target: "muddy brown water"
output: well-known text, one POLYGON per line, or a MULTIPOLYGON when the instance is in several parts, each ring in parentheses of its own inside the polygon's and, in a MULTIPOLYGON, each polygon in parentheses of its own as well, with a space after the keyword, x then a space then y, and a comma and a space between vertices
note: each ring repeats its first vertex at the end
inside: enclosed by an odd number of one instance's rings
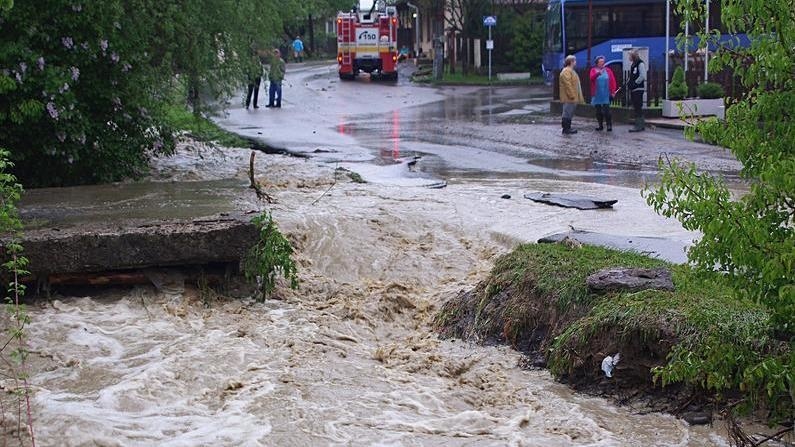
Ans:
MULTIPOLYGON (((632 232, 686 239, 693 235, 647 209, 635 192, 611 186, 564 182, 500 180, 462 182, 441 190, 335 182, 333 165, 268 154, 257 158, 260 181, 280 199, 272 211, 296 247, 302 285, 298 291, 281 290, 266 303, 219 297, 176 276, 162 279, 162 286, 98 291, 80 296, 58 296, 32 304, 29 336, 35 425, 40 446, 268 446, 272 445, 541 446, 727 446, 720 427, 692 427, 666 414, 639 414, 601 399, 579 395, 553 380, 547 372, 518 368, 519 356, 507 347, 483 347, 459 341, 440 341, 429 327, 430 318, 444 300, 484 278, 495 257, 519 243, 573 227, 598 231, 619 230, 627 218, 637 223, 632 232), (554 186, 562 190, 621 195, 617 210, 595 214, 550 207, 522 199, 502 200, 499 195, 507 192, 516 197, 528 189, 544 190, 554 186)), ((185 149, 174 158, 158 161, 154 178, 162 181, 176 174, 190 178, 244 180, 248 151, 222 151, 224 170, 215 169, 208 155, 185 149)), ((244 189, 236 199, 248 206, 259 206, 244 189)))

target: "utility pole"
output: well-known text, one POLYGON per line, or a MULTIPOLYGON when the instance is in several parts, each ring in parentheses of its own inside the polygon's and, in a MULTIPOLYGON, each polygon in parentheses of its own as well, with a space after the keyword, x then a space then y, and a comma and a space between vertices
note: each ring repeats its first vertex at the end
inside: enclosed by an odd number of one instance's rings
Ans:
POLYGON ((419 14, 418 7, 410 2, 406 2, 407 6, 413 10, 414 25, 415 31, 415 60, 419 58, 420 50, 420 41, 419 14))

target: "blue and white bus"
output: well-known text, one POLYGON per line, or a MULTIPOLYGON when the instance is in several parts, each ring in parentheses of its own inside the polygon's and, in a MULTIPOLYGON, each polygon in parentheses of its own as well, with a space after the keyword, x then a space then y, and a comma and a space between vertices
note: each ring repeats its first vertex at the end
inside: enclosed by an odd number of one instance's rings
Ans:
MULTIPOLYGON (((632 47, 649 47, 650 66, 663 67, 665 51, 666 0, 549 0, 546 16, 546 31, 542 61, 543 74, 548 82, 552 81, 553 73, 560 70, 566 55, 571 54, 576 56, 582 68, 587 64, 589 24, 591 28, 591 57, 604 55, 608 65, 622 63, 623 48, 632 47)), ((670 19, 670 50, 677 50, 676 36, 681 32, 680 20, 674 13, 672 8, 670 19)), ((710 6, 709 29, 721 29, 720 16, 720 1, 713 1, 710 6)), ((746 36, 723 36, 722 41, 747 45, 746 36)), ((700 30, 704 23, 704 19, 691 22, 690 31, 694 34, 700 30)), ((694 35, 689 42, 690 51, 698 47, 698 39, 694 35)))

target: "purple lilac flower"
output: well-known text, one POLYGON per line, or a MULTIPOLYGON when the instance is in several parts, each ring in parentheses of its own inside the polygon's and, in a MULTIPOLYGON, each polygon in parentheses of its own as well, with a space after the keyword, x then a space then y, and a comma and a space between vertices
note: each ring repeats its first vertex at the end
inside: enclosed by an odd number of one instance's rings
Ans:
POLYGON ((86 141, 86 137, 84 133, 81 133, 79 137, 77 139, 80 143, 81 144, 85 144, 86 141))
POLYGON ((15 77, 18 82, 21 83, 23 82, 22 78, 21 73, 15 71, 15 77))
POLYGON ((100 47, 103 52, 103 53, 107 50, 109 45, 108 40, 103 39, 103 40, 100 41, 100 47))
POLYGON ((25 62, 21 62, 19 65, 20 69, 23 74, 26 73, 28 66, 25 62))
POLYGON ((64 83, 59 89, 59 93, 63 94, 64 93, 68 91, 70 87, 69 87, 68 83, 64 83))
POLYGON ((81 12, 82 8, 82 5, 78 4, 72 6, 72 10, 75 12, 81 12))
POLYGON ((122 72, 129 72, 132 67, 129 63, 124 63, 122 67, 122 72))
POLYGON ((70 37, 63 37, 62 39, 62 43, 64 46, 64 47, 68 49, 72 49, 74 46, 74 42, 72 38, 70 37))
POLYGON ((80 74, 80 70, 76 67, 70 67, 71 77, 73 81, 77 81, 79 78, 80 74))
POLYGON ((111 55, 111 59, 114 63, 118 63, 120 59, 119 55, 117 53, 113 52, 111 55))
POLYGON ((88 49, 89 51, 89 43, 87 42, 83 42, 81 45, 82 49, 87 51, 88 49))
POLYGON ((46 106, 46 108, 48 112, 52 119, 57 120, 59 116, 59 113, 54 103, 50 102, 48 102, 46 106))
POLYGON ((37 65, 39 69, 39 70, 43 70, 45 65, 45 61, 43 57, 39 57, 37 60, 37 65))
POLYGON ((59 141, 63 143, 65 141, 66 137, 65 133, 61 131, 60 131, 56 133, 56 137, 57 137, 59 141))

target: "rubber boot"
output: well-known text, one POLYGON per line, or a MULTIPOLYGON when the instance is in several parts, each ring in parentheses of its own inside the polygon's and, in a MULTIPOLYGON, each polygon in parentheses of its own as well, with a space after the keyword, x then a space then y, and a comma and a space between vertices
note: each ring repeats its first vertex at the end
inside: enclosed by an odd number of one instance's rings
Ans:
POLYGON ((603 124, 603 119, 604 121, 603 115, 602 106, 598 105, 595 108, 596 114, 596 118, 598 122, 598 127, 594 129, 596 130, 594 131, 601 131, 604 129, 603 124))
POLYGON ((568 118, 564 118, 563 133, 564 134, 576 134, 578 130, 574 130, 571 128, 572 120, 573 119, 568 118))
POLYGON ((631 130, 630 128, 629 132, 640 132, 645 130, 645 119, 642 117, 637 117, 635 121, 635 125, 631 130))

